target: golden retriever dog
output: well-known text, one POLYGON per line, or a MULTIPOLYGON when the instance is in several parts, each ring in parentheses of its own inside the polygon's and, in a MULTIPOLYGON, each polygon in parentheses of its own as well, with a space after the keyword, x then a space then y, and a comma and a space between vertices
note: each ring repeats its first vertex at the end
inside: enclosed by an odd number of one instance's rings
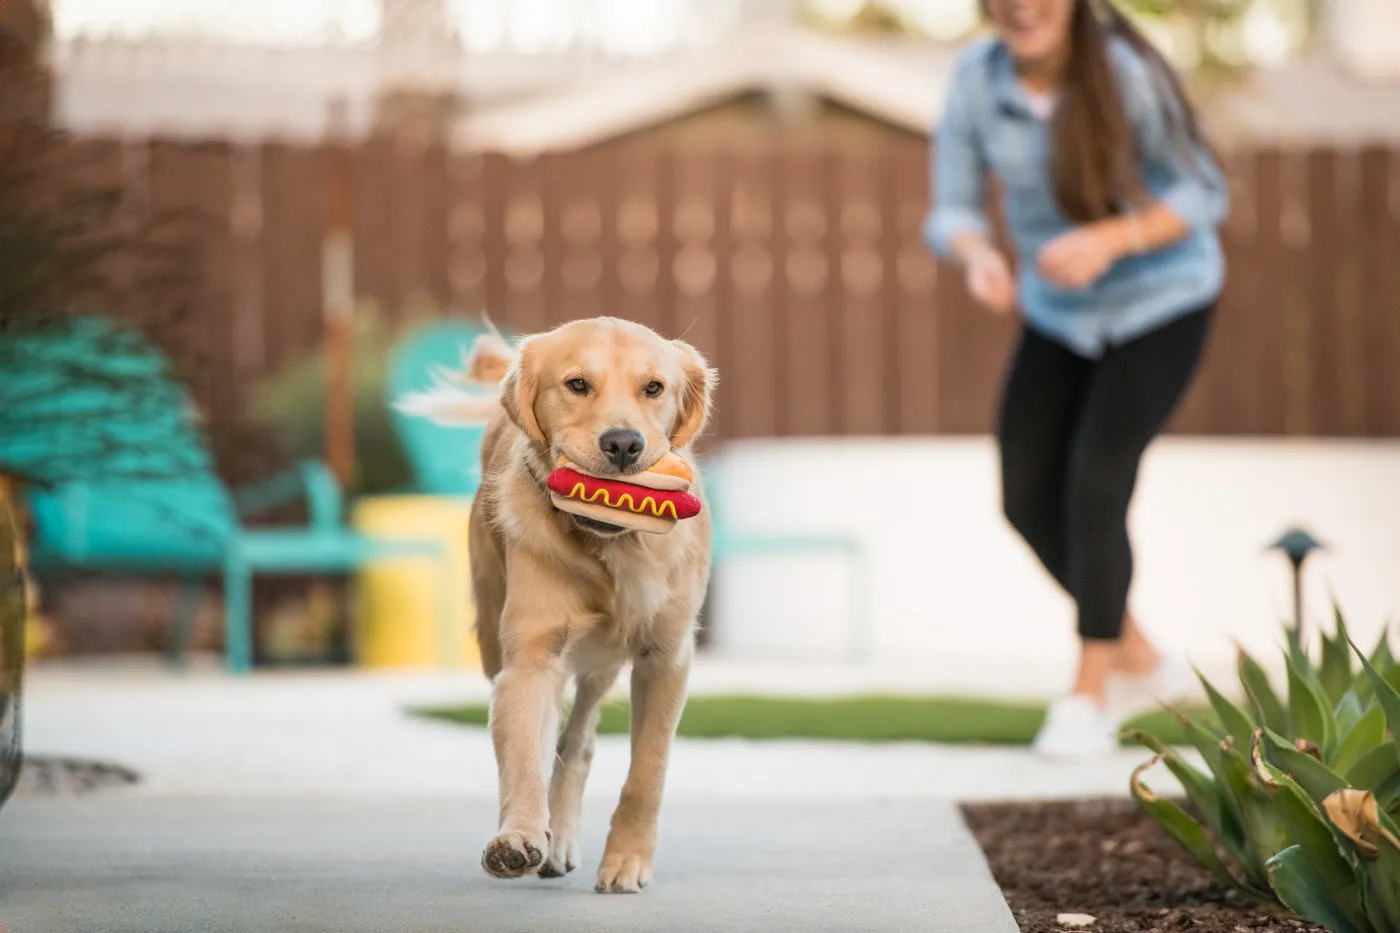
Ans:
MULTIPOLYGON (((482 438, 483 482, 473 506, 470 528, 471 570, 483 667, 493 683, 490 726, 499 771, 500 813, 498 832, 483 849, 483 869, 498 878, 560 877, 580 865, 580 804, 592 757, 600 703, 626 665, 631 664, 631 761, 596 878, 598 892, 637 892, 651 881, 664 783, 673 736, 683 708, 698 615, 710 575, 710 530, 708 509, 661 534, 628 531, 554 508, 545 481, 561 455, 596 476, 625 475, 644 470, 672 451, 694 463, 688 446, 707 424, 716 374, 692 346, 613 317, 576 321, 519 342, 499 387, 499 403, 482 438), (562 733, 558 726, 565 687, 571 674, 577 686, 562 733)), ((704 500, 697 470, 692 492, 704 500)))

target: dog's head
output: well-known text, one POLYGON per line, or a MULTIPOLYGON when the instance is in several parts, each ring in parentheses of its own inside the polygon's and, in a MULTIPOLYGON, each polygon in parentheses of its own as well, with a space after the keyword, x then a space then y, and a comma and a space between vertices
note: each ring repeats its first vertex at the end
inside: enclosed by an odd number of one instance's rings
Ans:
POLYGON ((516 425, 534 442, 554 455, 563 454, 587 471, 601 475, 635 473, 649 467, 671 450, 687 447, 707 423, 716 375, 703 356, 686 342, 665 339, 645 326, 612 318, 596 318, 577 321, 523 341, 502 385, 501 403, 516 425))

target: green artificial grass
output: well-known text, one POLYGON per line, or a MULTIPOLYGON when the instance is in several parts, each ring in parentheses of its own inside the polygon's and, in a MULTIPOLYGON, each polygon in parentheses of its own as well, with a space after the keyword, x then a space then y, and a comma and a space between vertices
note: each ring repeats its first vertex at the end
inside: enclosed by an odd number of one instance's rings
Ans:
MULTIPOLYGON (((1045 705, 959 698, 884 696, 863 696, 823 699, 740 696, 694 696, 688 700, 677 734, 691 738, 804 739, 863 742, 913 741, 917 742, 1027 746, 1044 720, 1045 705)), ((483 727, 489 718, 487 704, 415 709, 414 714, 461 725, 483 727)), ((1188 744, 1176 717, 1162 710, 1133 720, 1126 728, 1147 730, 1168 744, 1188 744)), ((605 734, 626 734, 629 729, 629 704, 622 700, 606 703, 601 710, 599 732, 605 734)), ((1188 710, 1189 715, 1201 717, 1201 710, 1188 710)))

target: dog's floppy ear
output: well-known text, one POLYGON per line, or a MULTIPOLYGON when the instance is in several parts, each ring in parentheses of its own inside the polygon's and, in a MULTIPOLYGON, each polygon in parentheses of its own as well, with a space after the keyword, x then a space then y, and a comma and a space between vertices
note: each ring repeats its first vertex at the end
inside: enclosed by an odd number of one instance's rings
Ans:
POLYGON ((546 439, 537 419, 534 408, 538 390, 537 355, 528 338, 519 345, 518 352, 507 371, 501 386, 501 404, 510 418, 526 435, 539 444, 547 444, 546 439))
POLYGON ((703 430, 710 416, 712 399, 718 376, 701 353, 688 343, 678 340, 672 342, 682 355, 685 380, 679 391, 679 402, 676 423, 671 433, 672 448, 679 449, 687 447, 703 430))

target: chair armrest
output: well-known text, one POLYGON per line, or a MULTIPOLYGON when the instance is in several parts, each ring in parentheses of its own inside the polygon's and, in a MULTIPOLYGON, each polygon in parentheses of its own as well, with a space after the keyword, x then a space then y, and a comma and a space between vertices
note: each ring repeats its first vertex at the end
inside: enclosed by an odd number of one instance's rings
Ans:
POLYGON ((319 461, 309 460, 268 480, 241 488, 233 493, 238 513, 244 517, 256 516, 298 499, 304 500, 308 511, 308 522, 310 527, 323 529, 340 527, 343 522, 343 499, 338 482, 326 466, 319 461))
POLYGON ((309 522, 312 528, 337 529, 344 526, 344 498, 339 482, 326 464, 318 460, 306 460, 299 465, 308 511, 309 522))

